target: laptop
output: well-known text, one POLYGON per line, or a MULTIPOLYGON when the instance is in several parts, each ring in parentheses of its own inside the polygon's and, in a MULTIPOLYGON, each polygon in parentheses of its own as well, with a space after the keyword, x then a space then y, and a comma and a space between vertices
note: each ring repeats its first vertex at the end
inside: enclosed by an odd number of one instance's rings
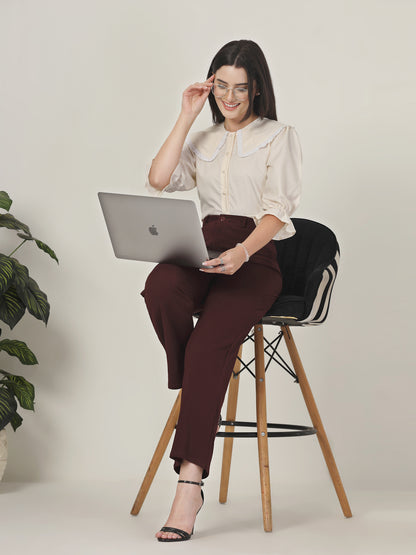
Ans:
POLYGON ((219 251, 208 251, 202 232, 200 220, 195 203, 190 200, 173 199, 144 196, 103 192, 99 192, 98 196, 116 258, 161 263, 171 263, 199 268, 203 262, 219 255, 219 251))

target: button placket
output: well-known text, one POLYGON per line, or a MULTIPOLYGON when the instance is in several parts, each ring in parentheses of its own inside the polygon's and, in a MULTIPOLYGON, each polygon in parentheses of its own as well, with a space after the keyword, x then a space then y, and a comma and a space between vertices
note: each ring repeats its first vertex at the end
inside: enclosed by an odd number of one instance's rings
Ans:
POLYGON ((234 146, 235 138, 235 133, 229 133, 226 142, 225 153, 221 168, 221 206, 223 212, 229 212, 229 169, 230 161, 232 154, 234 146))

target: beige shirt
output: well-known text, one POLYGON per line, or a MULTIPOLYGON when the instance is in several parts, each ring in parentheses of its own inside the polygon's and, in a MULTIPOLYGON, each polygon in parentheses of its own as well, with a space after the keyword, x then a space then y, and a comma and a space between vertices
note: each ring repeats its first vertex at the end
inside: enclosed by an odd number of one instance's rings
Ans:
POLYGON ((235 132, 227 132, 223 123, 214 125, 203 131, 192 133, 185 142, 179 163, 172 175, 169 184, 160 192, 152 187, 147 178, 145 186, 153 194, 190 190, 196 187, 200 199, 202 219, 208 215, 230 214, 252 217, 257 225, 265 214, 272 214, 285 223, 273 239, 280 240, 288 238, 296 233, 290 218, 300 202, 302 152, 298 136, 294 127, 273 120, 258 118, 245 127, 235 132))

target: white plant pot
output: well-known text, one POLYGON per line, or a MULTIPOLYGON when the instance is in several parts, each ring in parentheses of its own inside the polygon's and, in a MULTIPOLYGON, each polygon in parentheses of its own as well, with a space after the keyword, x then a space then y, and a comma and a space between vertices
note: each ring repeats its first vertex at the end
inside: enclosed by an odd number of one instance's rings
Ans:
POLYGON ((2 478, 6 467, 8 451, 7 446, 7 437, 5 429, 1 429, 3 430, 0 430, 0 481, 2 478))

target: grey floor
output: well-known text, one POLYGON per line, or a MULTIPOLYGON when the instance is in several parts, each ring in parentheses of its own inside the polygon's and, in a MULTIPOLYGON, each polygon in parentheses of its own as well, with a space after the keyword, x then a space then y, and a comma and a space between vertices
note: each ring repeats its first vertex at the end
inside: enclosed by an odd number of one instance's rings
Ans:
POLYGON ((336 497, 328 484, 300 486, 286 485, 273 492, 273 533, 263 532, 260 500, 257 488, 233 491, 226 505, 218 504, 218 484, 213 481, 205 485, 206 502, 197 519, 194 536, 189 542, 167 545, 156 541, 152 535, 162 525, 169 509, 174 485, 161 482, 154 484, 140 514, 135 517, 129 514, 139 484, 133 481, 110 482, 0 483, 0 544, 2 553, 60 554, 83 555, 177 553, 183 550, 190 553, 218 555, 231 553, 257 555, 263 554, 304 555, 405 555, 416 554, 416 492, 372 491, 349 491, 348 495, 354 516, 349 519, 343 517, 336 497))

